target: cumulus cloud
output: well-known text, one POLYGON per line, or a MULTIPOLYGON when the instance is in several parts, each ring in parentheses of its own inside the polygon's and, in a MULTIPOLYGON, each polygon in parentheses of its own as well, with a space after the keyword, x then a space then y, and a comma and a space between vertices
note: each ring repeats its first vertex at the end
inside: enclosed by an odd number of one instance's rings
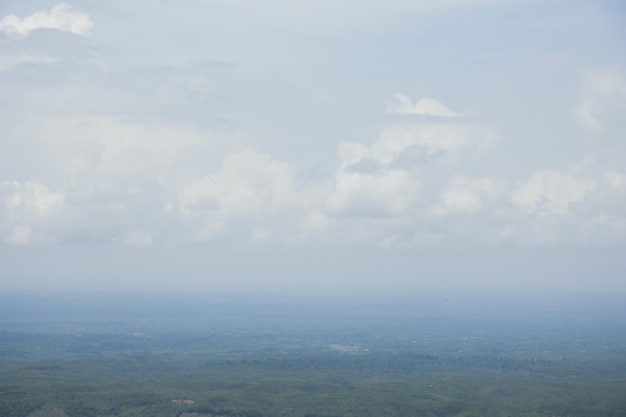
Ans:
POLYGON ((422 150, 427 155, 431 156, 441 152, 451 152, 471 146, 478 147, 485 146, 492 139, 490 135, 471 125, 394 125, 383 128, 380 139, 373 147, 371 152, 378 159, 387 163, 396 159, 408 150, 417 148, 422 150))
POLYGON ((46 178, 49 184, 56 184, 54 190, 40 181, 23 183, 12 181, 3 183, 4 208, 9 214, 0 218, 11 219, 11 224, 6 224, 1 233, 4 237, 13 232, 11 227, 21 224, 35 230, 49 230, 49 236, 71 241, 92 241, 139 246, 147 244, 149 235, 140 235, 138 231, 151 231, 153 239, 164 234, 171 238, 186 239, 187 230, 175 232, 181 225, 176 217, 162 209, 171 202, 179 189, 206 170, 219 163, 219 158, 223 151, 220 141, 207 132, 200 133, 193 129, 159 123, 146 124, 110 117, 85 117, 40 118, 39 122, 21 128, 21 135, 28 145, 19 155, 24 172, 46 178), (27 218, 18 213, 34 212, 27 218), (46 211, 52 213, 48 216, 40 215, 46 211), (40 161, 38 155, 46 155, 40 161))
POLYGON ((30 180, 23 184, 16 181, 10 181, 1 183, 2 187, 7 191, 5 199, 6 205, 13 216, 20 217, 27 217, 44 218, 48 217, 60 209, 65 205, 65 199, 63 195, 59 193, 51 191, 46 185, 37 180, 30 180))
POLYGON ((5 236, 5 241, 13 245, 25 245, 33 243, 43 243, 52 239, 45 229, 64 208, 66 204, 65 197, 62 193, 50 190, 46 185, 37 180, 30 180, 24 183, 13 181, 5 181, 0 183, 0 194, 3 198, 4 221, 0 223, 0 230, 5 236))
POLYGON ((535 212, 556 214, 560 215, 567 214, 572 203, 580 202, 584 199, 588 192, 596 188, 598 182, 591 178, 578 178, 562 172, 554 170, 547 170, 534 173, 511 195, 511 202, 516 205, 522 207, 530 212, 535 212))
POLYGON ((329 211, 338 215, 383 217, 388 216, 397 216, 402 214, 409 208, 418 186, 417 181, 411 177, 408 172, 401 170, 392 170, 378 175, 364 174, 353 172, 339 172, 336 177, 333 190, 326 200, 326 206, 329 211))
POLYGON ((588 129, 595 131, 599 131, 603 130, 608 121, 613 118, 618 118, 626 112, 626 73, 623 68, 617 67, 611 67, 609 68, 600 68, 590 69, 583 72, 579 103, 576 109, 576 115, 579 122, 588 129))
MULTIPOLYGON (((199 222, 201 226, 197 234, 200 239, 218 237, 227 232, 231 226, 235 228, 247 228, 253 240, 259 240, 261 236, 268 237, 272 234, 270 228, 257 226, 299 207, 306 206, 313 192, 303 192, 295 189, 294 176, 288 164, 273 158, 268 154, 247 149, 224 156, 221 169, 217 172, 192 181, 184 186, 178 193, 177 200, 178 211, 182 216, 199 222)), ((282 221, 288 222, 287 218, 283 217, 282 221)))
POLYGON ((471 178, 460 176, 452 179, 449 184, 445 187, 441 193, 441 202, 430 210, 434 216, 442 216, 453 213, 470 213, 477 212, 484 208, 485 203, 492 201, 499 196, 503 185, 493 178, 471 178))
POLYGON ((0 238, 11 245, 26 245, 40 242, 83 238, 95 241, 132 246, 158 245, 160 241, 204 242, 218 239, 264 243, 282 241, 345 241, 386 247, 427 240, 463 236, 476 241, 502 233, 504 239, 560 242, 569 230, 578 230, 582 236, 616 235, 625 223, 621 210, 626 178, 620 169, 605 170, 589 160, 567 172, 549 170, 500 178, 484 169, 478 176, 475 165, 465 165, 465 160, 492 152, 493 130, 477 124, 421 124, 393 125, 382 128, 378 139, 372 143, 354 141, 338 143, 336 166, 319 176, 296 170, 290 161, 236 142, 226 146, 214 134, 168 124, 145 124, 120 118, 86 116, 69 118, 45 118, 26 131, 28 138, 37 138, 53 171, 42 174, 54 187, 37 180, 2 182, 0 238), (566 226, 560 218, 568 218, 566 226))
MULTIPOLYGON (((353 142, 343 142, 338 145, 339 168, 334 178, 332 190, 325 201, 325 209, 334 216, 388 217, 401 217, 409 214, 428 202, 417 199, 423 184, 425 163, 429 161, 437 161, 464 148, 482 147, 491 140, 487 131, 470 125, 392 125, 382 129, 379 140, 370 146, 353 142)), ((444 198, 448 207, 444 209, 439 208, 440 213, 460 209, 463 203, 469 208, 470 199, 479 198, 477 193, 486 193, 488 186, 477 180, 470 184, 472 190, 468 191, 460 185, 447 191, 444 198)), ((431 181, 425 184, 430 188, 436 185, 431 181)), ((479 203, 471 203, 478 207, 479 203)))
POLYGON ((305 217, 301 224, 301 229, 306 232, 321 232, 327 229, 330 223, 330 219, 322 212, 316 211, 305 217))
MULTIPOLYGON (((189 181, 177 190, 175 199, 165 206, 168 215, 181 216, 183 222, 192 226, 197 239, 203 240, 236 236, 248 236, 253 242, 276 238, 339 237, 367 241, 396 236, 387 242, 398 242, 410 234, 399 231, 403 226, 395 220, 411 218, 416 210, 425 210, 430 201, 419 199, 423 181, 422 159, 427 160, 442 152, 444 156, 437 156, 436 161, 464 148, 482 147, 485 140, 485 129, 467 125, 417 125, 413 126, 393 126, 383 129, 379 140, 369 145, 357 142, 342 142, 337 145, 338 165, 336 171, 329 177, 299 182, 289 164, 270 155, 249 148, 224 155, 220 169, 189 181), (351 219, 362 219, 363 223, 359 225, 351 219)), ((486 180, 476 179, 456 184, 458 191, 466 184, 479 199, 491 198, 491 184, 486 180)), ((473 211, 467 207, 462 207, 458 197, 455 203, 452 189, 445 194, 446 211, 473 211)))
POLYGON ((229 215, 242 215, 255 213, 274 212, 291 202, 293 190, 293 180, 288 164, 274 159, 269 155, 247 149, 233 154, 227 155, 224 159, 221 171, 216 174, 199 179, 186 186, 180 194, 178 199, 180 210, 183 215, 188 215, 217 210, 229 213, 229 215))
POLYGON ((393 114, 411 114, 427 116, 444 117, 458 117, 459 114, 445 106, 444 104, 439 101, 429 97, 419 98, 414 104, 411 98, 401 93, 396 93, 393 100, 387 104, 387 112, 393 114))
POLYGON ((29 16, 23 18, 13 15, 4 16, 0 21, 0 29, 12 37, 17 38, 23 38, 29 35, 33 31, 39 29, 54 29, 82 36, 88 35, 93 25, 88 14, 74 10, 68 3, 62 3, 55 6, 48 12, 37 12, 29 16))
POLYGON ((521 184, 517 186, 509 196, 509 201, 514 207, 524 209, 520 211, 499 210, 504 214, 500 220, 501 228, 500 239, 514 241, 518 243, 547 245, 562 244, 570 245, 593 244, 608 244, 618 242, 626 237, 626 217, 623 208, 626 203, 626 183, 621 183, 623 173, 612 171, 605 171, 587 163, 573 166, 569 171, 546 170, 533 173, 521 184))

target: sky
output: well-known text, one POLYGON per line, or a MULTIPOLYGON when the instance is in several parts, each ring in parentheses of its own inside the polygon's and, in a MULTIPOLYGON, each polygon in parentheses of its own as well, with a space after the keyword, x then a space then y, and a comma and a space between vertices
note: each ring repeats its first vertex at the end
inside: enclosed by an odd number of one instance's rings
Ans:
POLYGON ((27 1, 3 0, 0 4, 0 291, 149 291, 348 294, 406 294, 439 291, 519 292, 548 291, 626 294, 626 7, 622 1, 542 0, 299 0, 136 0, 27 1))

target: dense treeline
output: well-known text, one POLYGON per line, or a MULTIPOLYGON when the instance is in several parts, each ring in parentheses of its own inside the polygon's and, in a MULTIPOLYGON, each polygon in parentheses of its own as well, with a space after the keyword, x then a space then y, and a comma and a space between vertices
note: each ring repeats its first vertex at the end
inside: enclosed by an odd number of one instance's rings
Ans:
POLYGON ((626 379, 614 372, 610 378, 604 378, 588 364, 566 378, 552 375, 549 362, 532 362, 533 374, 526 369, 509 369, 497 360, 476 365, 472 360, 443 359, 428 355, 403 353, 364 355, 337 354, 276 360, 212 361, 160 358, 136 361, 132 358, 104 359, 85 358, 43 359, 36 362, 3 358, 0 363, 0 415, 8 417, 30 417, 47 404, 52 404, 70 417, 105 417, 120 416, 171 417, 194 413, 205 416, 244 417, 299 416, 378 416, 382 415, 467 416, 580 416, 599 415, 626 416, 626 379), (188 404, 176 404, 171 400, 190 400, 188 404))
POLYGON ((626 361, 591 360, 583 362, 569 359, 553 360, 472 354, 461 356, 440 356, 410 352, 376 352, 364 354, 341 353, 312 354, 304 356, 285 358, 271 358, 243 361, 251 365, 260 364, 272 369, 299 371, 310 369, 350 370, 355 371, 372 371, 393 374, 411 375, 422 373, 457 372, 476 370, 491 370, 520 373, 537 376, 564 377, 575 376, 583 373, 588 376, 607 378, 622 378, 626 373, 626 361))

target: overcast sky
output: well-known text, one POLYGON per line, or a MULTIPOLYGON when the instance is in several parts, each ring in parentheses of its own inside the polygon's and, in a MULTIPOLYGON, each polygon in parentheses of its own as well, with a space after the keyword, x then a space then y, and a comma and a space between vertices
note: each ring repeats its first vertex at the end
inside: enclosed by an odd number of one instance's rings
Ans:
POLYGON ((552 0, 254 0, 84 0, 71 2, 3 0, 0 4, 0 290, 44 289, 157 290, 334 293, 397 293, 455 289, 626 292, 626 7, 622 1, 552 0))

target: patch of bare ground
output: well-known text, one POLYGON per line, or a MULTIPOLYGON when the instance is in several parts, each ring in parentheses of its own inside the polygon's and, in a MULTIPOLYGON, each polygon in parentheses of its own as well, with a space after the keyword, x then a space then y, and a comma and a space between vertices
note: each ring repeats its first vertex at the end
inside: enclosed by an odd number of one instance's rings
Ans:
POLYGON ((181 405, 191 405, 195 403, 195 401, 194 400, 186 399, 174 399, 170 401, 171 403, 181 405))
POLYGON ((329 347, 330 350, 338 351, 343 352, 356 352, 362 349, 361 348, 361 347, 357 345, 337 344, 330 344, 329 347))

